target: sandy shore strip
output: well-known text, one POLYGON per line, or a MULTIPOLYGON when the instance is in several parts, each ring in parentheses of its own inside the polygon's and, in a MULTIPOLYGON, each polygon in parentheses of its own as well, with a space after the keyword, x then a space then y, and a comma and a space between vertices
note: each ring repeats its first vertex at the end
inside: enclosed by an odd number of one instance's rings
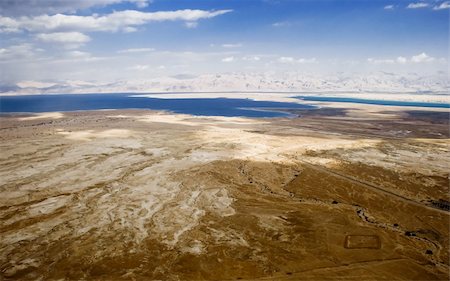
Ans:
POLYGON ((440 94, 394 93, 269 93, 263 92, 259 93, 243 92, 232 92, 228 93, 218 92, 204 92, 200 93, 168 93, 146 94, 142 94, 130 95, 136 97, 161 98, 166 99, 198 98, 215 98, 252 99, 258 101, 271 101, 282 102, 307 103, 307 101, 300 100, 295 97, 302 96, 334 97, 347 98, 353 98, 373 100, 393 101, 435 103, 450 103, 450 95, 446 94, 440 94))

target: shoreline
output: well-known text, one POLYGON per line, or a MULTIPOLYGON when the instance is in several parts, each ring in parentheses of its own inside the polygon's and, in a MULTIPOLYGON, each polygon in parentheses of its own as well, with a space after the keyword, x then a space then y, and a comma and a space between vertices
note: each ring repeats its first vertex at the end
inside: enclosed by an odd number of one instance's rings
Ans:
MULTIPOLYGON (((324 100, 305 100, 301 97, 309 98, 305 95, 301 96, 286 96, 286 94, 252 94, 246 93, 245 97, 240 93, 229 93, 225 95, 224 93, 198 93, 168 94, 143 94, 139 95, 119 94, 113 94, 126 97, 135 98, 154 98, 159 100, 182 99, 216 99, 220 98, 227 99, 235 99, 248 100, 255 102, 277 102, 288 103, 297 105, 312 106, 308 110, 324 108, 339 108, 356 111, 360 110, 373 113, 374 112, 388 111, 392 112, 397 111, 409 111, 407 110, 422 111, 450 112, 450 108, 446 107, 448 103, 442 103, 442 107, 430 106, 415 106, 414 104, 406 105, 379 104, 370 102, 376 101, 383 102, 383 99, 375 100, 367 100, 367 104, 364 100, 349 101, 345 100, 335 101, 325 99, 330 98, 337 98, 330 96, 325 97, 313 96, 324 100)), ((108 110, 138 110, 159 111, 176 114, 185 112, 194 116, 229 116, 227 115, 207 115, 211 113, 199 111, 197 115, 193 110, 188 107, 181 109, 173 109, 169 108, 165 109, 152 108, 150 103, 147 108, 116 108, 61 110, 50 111, 53 112, 70 112, 85 111, 108 110), (188 113, 185 111, 193 111, 188 113)), ((235 115, 241 117, 264 118, 296 117, 291 115, 295 108, 288 108, 268 107, 249 106, 249 107, 235 105, 229 108, 230 112, 234 110, 238 110, 258 112, 264 112, 279 113, 287 116, 263 116, 235 115)), ((40 113, 35 111, 17 111, 15 112, 0 112, 0 115, 11 114, 27 114, 40 113)), ((400 100, 392 102, 409 102, 400 100)), ((16 96, 20 98, 26 96, 16 96)), ((13 96, 7 96, 9 99, 13 96)), ((426 104, 427 102, 418 102, 426 104)), ((0 106, 1 104, 1 96, 0 98, 0 106)), ((345 97, 336 97, 338 98, 345 98, 345 97)), ((102 94, 95 94, 101 96, 102 94)), ((238 112, 233 114, 240 114, 238 112)))
POLYGON ((355 98, 364 99, 371 99, 385 101, 425 102, 450 104, 450 95, 445 92, 431 92, 427 93, 413 92, 388 92, 384 91, 376 92, 353 92, 349 91, 335 92, 293 92, 265 91, 231 91, 227 92, 219 91, 204 91, 200 92, 104 92, 92 93, 94 92, 54 93, 0 93, 0 97, 23 96, 61 95, 70 94, 77 95, 102 94, 114 94, 144 97, 149 97, 170 99, 181 98, 216 98, 220 97, 227 98, 250 98, 255 100, 293 102, 298 102, 295 96, 315 97, 313 96, 322 97, 355 98))

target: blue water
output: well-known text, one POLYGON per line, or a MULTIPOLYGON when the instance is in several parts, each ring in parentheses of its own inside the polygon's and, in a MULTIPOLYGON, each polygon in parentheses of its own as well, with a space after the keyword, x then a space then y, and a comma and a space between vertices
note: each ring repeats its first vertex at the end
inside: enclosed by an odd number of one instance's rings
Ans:
POLYGON ((218 98, 210 99, 206 98, 198 99, 164 99, 141 97, 132 97, 127 94, 62 94, 60 95, 40 95, 18 96, 0 96, 0 113, 37 112, 71 111, 84 110, 115 109, 142 109, 165 110, 177 113, 206 116, 232 116, 255 117, 280 117, 289 116, 289 113, 278 111, 284 109, 314 108, 313 106, 290 103, 262 101, 256 101, 248 99, 236 99, 218 98))
POLYGON ((386 100, 375 100, 367 99, 336 97, 327 97, 305 96, 299 96, 295 98, 307 101, 330 102, 356 103, 363 104, 371 104, 378 105, 395 106, 418 107, 446 108, 450 108, 450 104, 444 103, 440 103, 418 102, 398 101, 386 100))

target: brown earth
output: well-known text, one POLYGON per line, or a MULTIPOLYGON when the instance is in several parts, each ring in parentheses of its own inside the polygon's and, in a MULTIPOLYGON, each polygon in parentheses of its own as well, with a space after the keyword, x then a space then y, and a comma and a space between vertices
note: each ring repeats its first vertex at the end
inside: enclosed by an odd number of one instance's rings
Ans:
POLYGON ((376 114, 328 108, 298 112, 301 118, 255 119, 215 117, 197 117, 145 111, 102 111, 4 116, 0 118, 0 280, 359 280, 449 280, 449 146, 448 120, 442 112, 388 111, 380 107, 376 114))

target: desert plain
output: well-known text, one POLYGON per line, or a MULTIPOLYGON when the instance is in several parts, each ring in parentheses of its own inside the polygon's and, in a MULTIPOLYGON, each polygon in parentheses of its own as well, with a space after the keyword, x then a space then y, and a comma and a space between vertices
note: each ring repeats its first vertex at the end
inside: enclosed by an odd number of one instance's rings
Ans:
POLYGON ((450 144, 448 110, 323 103, 323 107, 312 110, 290 110, 299 117, 283 118, 203 117, 145 110, 115 110, 3 115, 0 120, 0 280, 449 280, 449 182, 450 144))

